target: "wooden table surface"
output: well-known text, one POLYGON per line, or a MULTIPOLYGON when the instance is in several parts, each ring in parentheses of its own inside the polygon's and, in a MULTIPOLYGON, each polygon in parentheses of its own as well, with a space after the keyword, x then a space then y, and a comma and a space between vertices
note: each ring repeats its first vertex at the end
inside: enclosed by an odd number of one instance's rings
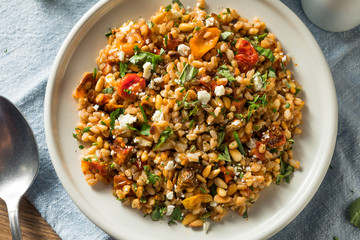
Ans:
MULTIPOLYGON (((20 222, 23 240, 59 240, 60 238, 53 230, 49 225, 41 216, 31 203, 24 197, 23 197, 20 203, 20 222)), ((8 215, 5 203, 0 198, 0 240, 11 240, 11 233, 9 228, 8 215)))

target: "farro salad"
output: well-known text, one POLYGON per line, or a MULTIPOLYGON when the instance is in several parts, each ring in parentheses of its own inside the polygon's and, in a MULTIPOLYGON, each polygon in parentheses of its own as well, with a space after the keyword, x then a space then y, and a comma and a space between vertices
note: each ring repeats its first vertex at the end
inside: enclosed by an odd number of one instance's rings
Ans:
POLYGON ((291 60, 274 34, 267 29, 266 24, 257 17, 250 21, 242 17, 233 9, 226 8, 218 14, 205 12, 205 0, 198 0, 194 9, 185 8, 180 1, 174 0, 171 5, 163 6, 148 20, 141 18, 137 22, 129 21, 105 34, 109 41, 96 60, 97 66, 93 72, 86 72, 72 95, 78 102, 80 122, 76 125, 74 137, 82 143, 81 169, 88 184, 93 185, 101 181, 113 185, 113 195, 123 203, 141 211, 156 221, 165 215, 169 216, 169 224, 181 221, 185 226, 209 228, 210 220, 217 222, 222 220, 230 209, 247 219, 248 211, 259 198, 261 190, 273 183, 288 182, 294 170, 300 168, 300 163, 294 159, 292 150, 294 134, 301 134, 303 100, 297 97, 301 87, 287 66, 291 60))

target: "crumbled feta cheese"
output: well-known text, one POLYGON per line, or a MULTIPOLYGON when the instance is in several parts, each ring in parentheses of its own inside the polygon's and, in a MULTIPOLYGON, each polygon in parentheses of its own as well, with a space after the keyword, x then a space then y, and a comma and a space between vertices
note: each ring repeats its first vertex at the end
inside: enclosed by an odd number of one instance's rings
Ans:
POLYGON ((136 117, 129 114, 123 114, 125 115, 120 115, 118 119, 117 120, 117 121, 119 125, 117 125, 116 124, 115 129, 120 130, 127 130, 128 128, 127 129, 127 124, 131 124, 137 121, 137 119, 136 117))
POLYGON ((151 75, 152 64, 150 62, 146 62, 143 66, 143 76, 145 79, 149 79, 151 75))
POLYGON ((152 118, 153 121, 156 122, 162 121, 164 120, 164 116, 162 112, 158 110, 156 110, 153 115, 152 118))
POLYGON ((119 53, 118 51, 118 56, 120 61, 123 62, 125 59, 125 52, 121 51, 119 53))
MULTIPOLYGON (((157 88, 154 81, 155 80, 151 80, 148 86, 150 89, 156 89, 157 88)), ((155 102, 155 97, 154 100, 155 102)))
POLYGON ((214 201, 212 202, 210 202, 210 206, 212 207, 216 207, 218 204, 214 201))
POLYGON ((208 91, 203 90, 201 92, 200 90, 197 94, 198 99, 202 104, 206 104, 210 101, 211 97, 210 93, 206 92, 208 91))
POLYGON ((166 194, 167 199, 172 200, 174 196, 173 191, 170 191, 170 192, 166 194))
POLYGON ((219 85, 221 86, 216 86, 214 92, 216 96, 221 96, 225 94, 225 89, 223 85, 219 85))
POLYGON ((141 137, 137 137, 134 139, 134 143, 140 146, 141 147, 151 147, 152 145, 152 141, 150 141, 141 137))
POLYGON ((164 169, 170 171, 174 169, 174 162, 173 161, 169 161, 165 167, 164 169))
POLYGON ((179 155, 177 152, 175 155, 175 161, 178 163, 182 162, 181 161, 180 157, 179 159, 179 155))
POLYGON ((114 150, 111 150, 111 153, 110 153, 112 157, 115 153, 114 150))
POLYGON ((164 80, 160 77, 156 77, 158 78, 155 78, 152 80, 156 83, 160 83, 164 80))
POLYGON ((209 17, 211 18, 206 19, 205 23, 206 25, 206 27, 210 27, 215 25, 215 19, 213 17, 209 17))
POLYGON ((182 17, 182 14, 178 11, 174 9, 171 9, 170 11, 172 14, 171 18, 175 20, 177 20, 182 17))
POLYGON ((264 139, 269 139, 270 138, 269 133, 269 131, 265 131, 267 132, 263 132, 263 134, 262 134, 264 139))
POLYGON ((251 172, 251 167, 249 166, 247 166, 246 169, 247 172, 251 172))
POLYGON ((287 60, 287 56, 285 56, 287 55, 283 56, 281 60, 283 61, 281 62, 286 62, 287 60))
POLYGON ((115 52, 119 49, 116 48, 112 48, 114 49, 110 49, 108 53, 111 54, 114 52, 115 52))
POLYGON ((105 76, 105 81, 108 83, 115 81, 115 78, 113 74, 110 73, 105 76))
POLYGON ((97 104, 93 106, 93 109, 96 111, 98 111, 99 107, 99 104, 98 106, 97 104))
POLYGON ((147 92, 141 92, 139 93, 138 94, 138 95, 140 98, 144 96, 146 93, 147 92))
POLYGON ((166 215, 169 216, 170 216, 175 208, 175 206, 173 205, 169 205, 168 204, 167 209, 166 215))
POLYGON ((260 91, 262 89, 263 85, 262 79, 261 76, 257 76, 255 77, 254 78, 254 90, 256 91, 260 91))
POLYGON ((205 221, 203 224, 203 229, 205 232, 206 234, 208 231, 210 226, 210 222, 209 221, 205 221))
POLYGON ((178 51, 181 56, 187 57, 189 54, 191 49, 190 48, 190 47, 184 44, 180 44, 178 47, 177 51, 178 51))
POLYGON ((126 34, 127 33, 131 30, 130 29, 133 24, 133 22, 132 21, 128 21, 130 22, 126 23, 121 27, 120 28, 121 31, 126 34))

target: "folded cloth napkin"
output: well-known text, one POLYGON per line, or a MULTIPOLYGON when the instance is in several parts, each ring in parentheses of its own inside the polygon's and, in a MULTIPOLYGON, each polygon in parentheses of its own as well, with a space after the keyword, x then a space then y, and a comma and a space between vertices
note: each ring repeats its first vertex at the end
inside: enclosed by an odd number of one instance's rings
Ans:
MULTIPOLYGON (((78 210, 63 188, 52 166, 45 139, 43 114, 44 98, 49 71, 59 48, 68 33, 81 16, 97 2, 96 0, 30 0, 26 1, 14 0, 12 1, 3 1, 0 7, 0 69, 1 75, 0 86, 0 95, 5 96, 17 105, 29 122, 34 132, 39 146, 41 161, 38 177, 27 194, 28 198, 46 220, 62 239, 111 239, 108 235, 99 229, 78 210)), ((360 156, 360 126, 358 122, 360 115, 359 91, 360 87, 360 27, 341 33, 334 33, 323 31, 312 24, 306 17, 301 7, 300 0, 282 0, 287 6, 299 16, 308 27, 318 42, 329 64, 335 83, 339 107, 339 124, 336 149, 332 161, 331 166, 322 184, 314 197, 303 211, 286 227, 271 239, 331 239, 335 237, 342 239, 359 239, 360 231, 348 222, 346 212, 347 208, 351 202, 360 196, 360 165, 358 160, 360 156)))

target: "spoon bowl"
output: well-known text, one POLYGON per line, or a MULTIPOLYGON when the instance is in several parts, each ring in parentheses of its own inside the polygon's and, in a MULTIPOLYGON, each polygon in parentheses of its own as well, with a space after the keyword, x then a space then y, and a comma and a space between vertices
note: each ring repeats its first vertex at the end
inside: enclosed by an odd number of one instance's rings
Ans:
POLYGON ((36 141, 30 127, 21 113, 11 102, 0 95, 0 127, 1 131, 0 146, 0 196, 6 203, 9 215, 9 221, 13 239, 21 239, 21 235, 19 222, 18 211, 19 202, 22 196, 30 186, 34 180, 37 174, 39 166, 39 156, 36 141))

